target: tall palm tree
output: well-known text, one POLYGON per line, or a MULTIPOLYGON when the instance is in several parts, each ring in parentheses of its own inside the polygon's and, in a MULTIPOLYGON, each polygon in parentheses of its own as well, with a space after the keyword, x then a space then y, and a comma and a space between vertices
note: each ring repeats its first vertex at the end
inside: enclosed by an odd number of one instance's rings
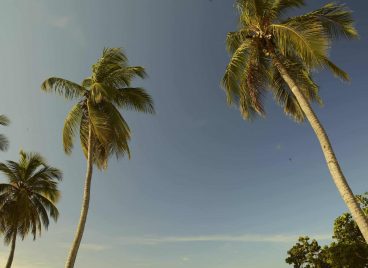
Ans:
MULTIPOLYGON (((6 151, 8 149, 9 143, 8 139, 2 134, 0 134, 0 150, 2 151, 6 151)), ((0 125, 6 126, 9 125, 10 121, 5 115, 0 115, 0 125)))
POLYGON ((358 225, 366 241, 368 241, 368 223, 355 198, 347 182, 336 158, 328 137, 321 123, 311 107, 312 102, 322 103, 318 90, 318 85, 314 82, 311 74, 312 70, 322 68, 330 70, 335 75, 343 80, 349 80, 349 76, 342 70, 329 60, 328 55, 329 46, 334 39, 341 38, 353 39, 358 37, 350 11, 346 6, 334 3, 327 4, 321 8, 303 15, 287 18, 283 16, 288 9, 304 6, 304 0, 237 0, 236 5, 239 15, 239 27, 237 31, 228 33, 227 38, 227 48, 230 54, 231 58, 224 75, 222 83, 227 95, 228 103, 238 105, 243 118, 249 119, 256 115, 264 115, 263 98, 267 90, 271 91, 275 99, 283 108, 285 113, 300 122, 307 118, 319 141, 326 160, 329 171, 343 199, 358 225))
POLYGON ((56 184, 62 179, 62 175, 61 171, 48 165, 41 155, 34 153, 26 153, 21 150, 19 162, 9 161, 0 164, 0 172, 7 177, 8 183, 0 183, 0 225, 1 229, 4 234, 4 240, 5 244, 11 244, 11 249, 6 266, 6 268, 10 268, 13 261, 17 236, 20 236, 23 240, 27 234, 31 233, 35 240, 37 233, 41 234, 42 225, 47 230, 49 223, 49 216, 56 221, 59 214, 55 204, 58 200, 59 196, 59 191, 56 184))
POLYGON ((154 113, 153 101, 144 89, 131 87, 131 81, 137 76, 143 79, 146 75, 144 68, 128 66, 127 58, 120 48, 109 48, 103 50, 102 56, 92 67, 92 72, 91 76, 83 80, 80 85, 62 78, 52 77, 43 82, 42 89, 47 92, 54 91, 68 99, 76 99, 77 103, 71 109, 65 120, 63 132, 63 145, 66 153, 70 154, 73 147, 73 139, 78 130, 83 151, 87 160, 87 166, 82 207, 79 222, 76 233, 65 267, 69 268, 74 267, 75 261, 82 238, 87 218, 89 204, 93 164, 99 169, 106 169, 109 157, 113 155, 131 157, 128 144, 131 136, 129 126, 118 110, 119 108, 130 109, 146 113, 154 113))

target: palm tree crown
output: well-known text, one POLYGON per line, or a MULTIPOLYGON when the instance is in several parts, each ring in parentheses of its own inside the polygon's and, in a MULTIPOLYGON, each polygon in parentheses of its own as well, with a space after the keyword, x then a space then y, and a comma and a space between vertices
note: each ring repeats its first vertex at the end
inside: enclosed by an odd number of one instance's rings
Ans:
POLYGON ((7 245, 12 241, 13 235, 18 235, 23 239, 30 232, 35 240, 37 233, 40 234, 42 226, 47 230, 49 223, 49 216, 56 221, 59 214, 55 204, 58 201, 59 195, 57 184, 62 178, 62 172, 56 168, 49 166, 43 158, 38 153, 26 153, 21 150, 19 162, 9 161, 0 164, 0 171, 5 175, 8 183, 0 183, 0 213, 1 217, 0 221, 2 229, 4 233, 4 240, 7 245))
POLYGON ((304 120, 305 116, 298 102, 283 79, 275 64, 275 58, 281 62, 309 102, 322 103, 318 91, 318 85, 312 80, 311 71, 316 68, 327 68, 343 80, 349 80, 348 75, 328 59, 328 52, 331 41, 335 38, 355 38, 359 35, 354 27, 350 11, 343 5, 333 3, 327 4, 321 8, 306 14, 289 18, 283 16, 288 9, 303 6, 305 0, 236 0, 236 6, 239 13, 239 31, 227 33, 227 49, 231 55, 231 59, 226 69, 222 84, 226 91, 228 103, 238 105, 242 115, 246 119, 250 119, 254 115, 264 115, 265 111, 262 102, 265 91, 270 90, 273 94, 276 101, 284 108, 284 112, 300 122, 304 120))
POLYGON ((68 99, 77 99, 78 101, 70 111, 65 120, 63 132, 63 143, 65 152, 69 154, 73 147, 73 138, 79 130, 82 147, 86 157, 88 152, 88 139, 89 127, 91 127, 93 144, 93 160, 99 169, 106 168, 109 156, 115 154, 117 157, 126 155, 130 156, 128 142, 130 139, 130 130, 128 125, 118 110, 118 108, 132 109, 142 112, 149 113, 154 113, 153 102, 150 96, 141 88, 135 88, 131 87, 131 81, 137 76, 143 78, 146 76, 144 68, 128 66, 127 58, 119 48, 109 48, 104 50, 102 56, 92 67, 92 75, 82 81, 81 85, 61 78, 53 77, 46 80, 42 85, 42 90, 49 92, 53 90, 68 99))

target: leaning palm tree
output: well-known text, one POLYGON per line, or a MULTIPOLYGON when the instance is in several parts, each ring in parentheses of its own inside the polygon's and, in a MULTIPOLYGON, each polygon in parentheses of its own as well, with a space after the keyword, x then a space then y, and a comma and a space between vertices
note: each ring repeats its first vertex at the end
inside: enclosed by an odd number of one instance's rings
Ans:
POLYGON ((38 234, 41 234, 42 225, 47 230, 49 223, 49 216, 56 221, 59 214, 55 204, 58 200, 59 196, 59 192, 56 183, 62 179, 62 173, 58 169, 48 165, 41 155, 34 153, 26 153, 21 150, 19 162, 9 161, 0 164, 0 171, 7 179, 9 183, 0 183, 0 226, 1 230, 4 234, 4 241, 6 245, 11 244, 11 249, 6 266, 6 268, 10 268, 13 261, 17 236, 20 236, 23 240, 27 234, 32 233, 34 240, 38 234))
POLYGON ((239 27, 237 31, 228 33, 227 38, 227 48, 232 57, 226 69, 222 83, 227 95, 228 103, 237 105, 244 119, 250 119, 256 115, 264 115, 265 113, 262 101, 266 91, 271 91, 275 99, 283 108, 285 113, 300 122, 307 118, 319 141, 332 177, 343 199, 358 225, 366 241, 368 241, 368 223, 355 198, 343 174, 326 133, 322 125, 311 107, 312 102, 322 103, 318 90, 318 86, 314 81, 311 74, 312 70, 322 68, 330 70, 335 75, 343 80, 349 80, 349 76, 328 59, 328 51, 332 40, 339 38, 355 39, 359 36, 354 26, 350 10, 346 6, 333 3, 327 4, 321 8, 303 15, 288 18, 284 18, 284 14, 288 9, 303 6, 305 0, 237 0, 236 5, 239 15, 239 27))
MULTIPOLYGON (((2 134, 0 134, 0 150, 2 151, 6 151, 8 149, 9 143, 8 139, 2 134)), ((9 125, 10 121, 5 115, 0 115, 0 125, 6 126, 9 125)))
POLYGON ((146 76, 144 68, 128 66, 127 58, 119 48, 104 49, 102 56, 92 67, 92 75, 82 81, 80 85, 62 78, 52 77, 42 83, 42 90, 47 92, 54 91, 68 99, 76 99, 77 103, 71 109, 65 120, 63 131, 63 145, 66 153, 70 154, 73 147, 73 139, 76 133, 79 132, 81 145, 87 161, 87 167, 84 190, 83 200, 79 223, 76 233, 65 267, 69 268, 74 267, 75 261, 82 238, 88 214, 93 164, 99 169, 106 169, 109 158, 113 155, 131 157, 128 144, 131 136, 129 126, 118 110, 119 108, 130 109, 146 113, 154 113, 153 101, 144 89, 131 87, 131 80, 137 76, 142 78, 146 76))

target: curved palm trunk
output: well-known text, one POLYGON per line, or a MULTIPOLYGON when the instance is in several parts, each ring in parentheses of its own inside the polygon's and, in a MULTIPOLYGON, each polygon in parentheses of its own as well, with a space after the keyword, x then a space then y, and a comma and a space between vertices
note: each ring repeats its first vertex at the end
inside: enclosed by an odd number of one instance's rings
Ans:
POLYGON ((368 243, 368 221, 354 196, 340 167, 337 159, 335 155, 328 137, 324 129, 308 101, 288 73, 286 69, 276 55, 272 55, 273 62, 283 78, 296 98, 300 106, 314 131, 319 141, 327 163, 327 165, 333 180, 339 192, 358 226, 366 242, 368 243))
POLYGON ((11 244, 11 249, 8 259, 6 266, 6 268, 10 268, 12 265, 13 260, 15 251, 16 241, 17 232, 15 231, 14 230, 11 244))
POLYGON ((85 183, 84 190, 83 200, 79 223, 77 229, 75 237, 71 248, 69 254, 65 267, 66 268, 70 268, 74 267, 75 262, 82 238, 87 218, 89 206, 92 175, 93 165, 93 157, 92 153, 93 149, 92 132, 91 125, 89 125, 88 147, 87 160, 87 167, 85 183))

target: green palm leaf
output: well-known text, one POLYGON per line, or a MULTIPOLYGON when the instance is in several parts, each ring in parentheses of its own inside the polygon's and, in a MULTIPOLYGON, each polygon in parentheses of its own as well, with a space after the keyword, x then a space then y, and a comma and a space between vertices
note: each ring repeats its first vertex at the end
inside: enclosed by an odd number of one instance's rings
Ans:
POLYGON ((117 107, 130 110, 134 110, 139 112, 148 113, 152 114, 155 113, 153 101, 150 95, 146 93, 145 89, 139 88, 121 88, 113 101, 117 106, 117 107))
POLYGON ((68 154, 70 154, 72 150, 73 146, 73 139, 76 133, 82 117, 82 115, 84 111, 83 107, 81 103, 76 103, 78 104, 74 105, 70 111, 65 119, 63 130, 63 143, 64 151, 68 154))
POLYGON ((286 57, 291 56, 298 55, 306 65, 313 67, 321 65, 319 55, 326 55, 329 43, 325 35, 324 29, 319 21, 315 21, 312 23, 296 23, 293 21, 288 21, 281 24, 272 24, 270 27, 274 36, 274 41, 276 44, 279 51, 286 57))
POLYGON ((303 23, 303 24, 315 21, 315 20, 319 21, 330 38, 344 38, 351 39, 358 38, 358 32, 354 26, 354 22, 351 11, 343 4, 332 3, 328 3, 321 8, 301 16, 295 17, 291 19, 297 23, 303 23))
POLYGON ((51 77, 44 81, 41 86, 41 89, 46 92, 50 92, 54 91, 60 95, 65 97, 67 99, 72 99, 80 97, 82 97, 86 92, 85 88, 75 83, 65 79, 56 77, 51 77))

